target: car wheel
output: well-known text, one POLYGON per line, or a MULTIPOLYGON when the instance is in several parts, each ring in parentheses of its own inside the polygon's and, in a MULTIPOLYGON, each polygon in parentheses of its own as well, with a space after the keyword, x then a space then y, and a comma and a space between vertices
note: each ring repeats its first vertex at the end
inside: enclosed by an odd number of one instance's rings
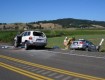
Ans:
POLYGON ((85 51, 89 51, 89 48, 87 47, 86 46, 85 51))
POLYGON ((40 47, 43 49, 45 49, 45 46, 40 47))
POLYGON ((14 40, 14 47, 18 47, 19 45, 16 40, 15 42, 14 40))
POLYGON ((25 50, 28 50, 29 48, 29 46, 26 41, 25 46, 25 50))

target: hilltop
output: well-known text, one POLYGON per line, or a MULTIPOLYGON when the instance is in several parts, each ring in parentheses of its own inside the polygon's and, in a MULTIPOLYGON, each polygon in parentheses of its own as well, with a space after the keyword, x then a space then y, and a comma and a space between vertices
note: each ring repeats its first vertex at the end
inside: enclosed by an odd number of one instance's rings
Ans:
POLYGON ((26 23, 14 23, 10 24, 4 23, 0 23, 0 29, 2 30, 7 29, 8 31, 8 29, 12 30, 16 30, 21 29, 19 30, 26 29, 53 29, 68 28, 105 28, 105 21, 96 21, 88 20, 78 19, 68 18, 64 18, 62 19, 52 20, 50 20, 46 21, 48 20, 34 22, 26 23))

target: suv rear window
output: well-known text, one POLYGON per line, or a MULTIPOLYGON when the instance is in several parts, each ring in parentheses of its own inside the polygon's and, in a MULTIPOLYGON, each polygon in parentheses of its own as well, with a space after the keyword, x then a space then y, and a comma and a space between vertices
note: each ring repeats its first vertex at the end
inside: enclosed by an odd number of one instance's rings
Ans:
POLYGON ((36 36, 43 36, 43 33, 39 32, 33 32, 33 35, 36 36))

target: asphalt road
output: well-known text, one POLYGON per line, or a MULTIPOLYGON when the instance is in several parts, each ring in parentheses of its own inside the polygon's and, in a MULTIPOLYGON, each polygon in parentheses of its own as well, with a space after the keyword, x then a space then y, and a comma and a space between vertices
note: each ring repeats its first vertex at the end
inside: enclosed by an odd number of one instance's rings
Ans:
POLYGON ((4 45, 0 46, 0 80, 105 80, 105 53, 95 52, 78 51, 70 50, 62 50, 58 49, 54 50, 52 49, 40 50, 36 49, 28 50, 24 50, 23 48, 19 48, 17 49, 12 46, 6 46, 6 48, 4 45))

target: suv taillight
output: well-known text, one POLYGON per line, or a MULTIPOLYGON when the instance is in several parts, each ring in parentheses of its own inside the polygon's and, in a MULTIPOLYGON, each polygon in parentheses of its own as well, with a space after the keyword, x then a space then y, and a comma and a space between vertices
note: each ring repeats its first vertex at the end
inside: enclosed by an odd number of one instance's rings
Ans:
POLYGON ((32 40, 32 37, 30 35, 29 40, 32 40))
POLYGON ((84 42, 79 42, 79 44, 84 44, 84 42))

